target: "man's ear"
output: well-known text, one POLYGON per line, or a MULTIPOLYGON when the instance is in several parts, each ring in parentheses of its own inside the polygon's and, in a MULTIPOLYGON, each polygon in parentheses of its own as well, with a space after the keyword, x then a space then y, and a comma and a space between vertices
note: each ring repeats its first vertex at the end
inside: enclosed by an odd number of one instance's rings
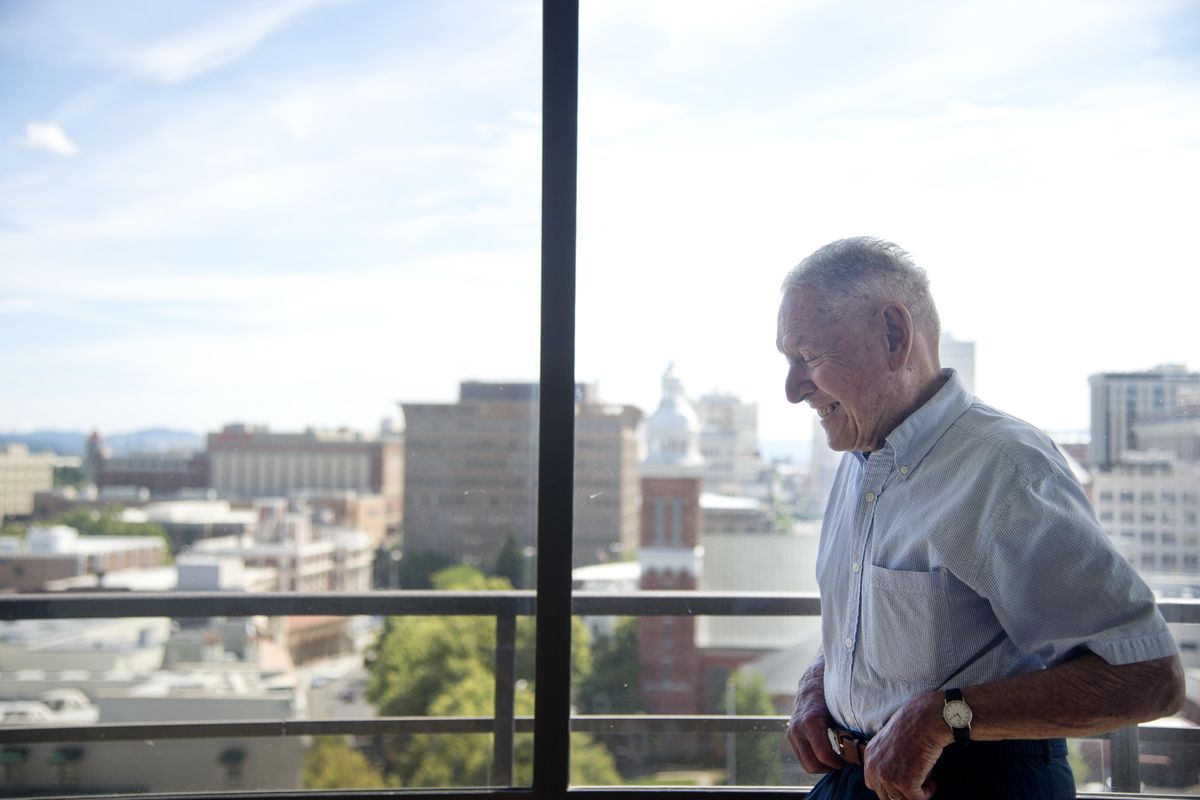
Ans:
POLYGON ((890 302, 880 310, 886 328, 887 358, 890 369, 894 371, 902 370, 908 365, 914 338, 913 320, 907 308, 900 303, 890 302))

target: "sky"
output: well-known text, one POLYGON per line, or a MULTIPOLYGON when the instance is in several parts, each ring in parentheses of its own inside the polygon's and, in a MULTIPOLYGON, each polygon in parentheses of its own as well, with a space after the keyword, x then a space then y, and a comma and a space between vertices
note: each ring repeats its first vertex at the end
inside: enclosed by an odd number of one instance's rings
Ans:
MULTIPOLYGON (((533 380, 537 377, 540 141, 540 4, 512 2, 317 0, 181 3, 7 1, 0 12, 0 430, 180 428, 203 432, 240 420, 283 430, 312 426, 375 429, 402 401, 454 401, 460 379, 533 380)), ((946 332, 976 342, 976 392, 983 400, 1054 432, 1088 427, 1088 374, 1182 363, 1200 370, 1197 318, 1196 187, 1200 185, 1200 8, 1193 0, 873 3, 806 0, 729 3, 584 1, 581 34, 577 378, 599 383, 603 398, 653 411, 670 361, 693 396, 718 389, 757 403, 763 439, 808 439, 814 415, 783 400, 784 361, 773 346, 780 280, 794 264, 825 242, 851 235, 882 236, 903 245, 928 272, 946 332)))

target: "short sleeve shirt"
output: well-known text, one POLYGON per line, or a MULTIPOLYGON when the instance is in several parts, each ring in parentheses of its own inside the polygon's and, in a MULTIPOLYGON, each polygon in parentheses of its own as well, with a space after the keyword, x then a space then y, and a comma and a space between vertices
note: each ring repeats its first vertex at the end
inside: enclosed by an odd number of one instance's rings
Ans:
POLYGON ((934 397, 896 428, 879 451, 869 454, 847 453, 840 464, 822 527, 816 572, 821 590, 826 702, 838 724, 868 734, 876 733, 903 702, 919 692, 983 683, 1052 666, 1087 648, 1114 665, 1172 656, 1178 650, 1146 584, 1111 544, 1098 523, 1086 494, 1051 441, 1034 427, 975 400, 952 370, 945 370, 947 381, 934 397))

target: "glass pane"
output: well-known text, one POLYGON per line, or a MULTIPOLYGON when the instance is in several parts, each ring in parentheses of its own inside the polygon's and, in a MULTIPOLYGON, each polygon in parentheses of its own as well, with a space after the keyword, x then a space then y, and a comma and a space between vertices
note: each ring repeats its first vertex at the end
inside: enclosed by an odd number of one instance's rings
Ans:
MULTIPOLYGON (((581 714, 720 714, 713 701, 729 676, 760 675, 773 710, 788 715, 793 689, 815 650, 816 619, 663 616, 636 604, 638 591, 812 592, 820 521, 840 455, 829 450, 815 414, 785 402, 785 363, 775 347, 779 286, 789 269, 828 241, 867 234, 899 242, 929 274, 942 321, 941 357, 979 398, 1050 433, 1080 466, 1108 534, 1164 596, 1200 592, 1195 499, 1199 495, 1200 343, 1193 330, 1194 270, 1180 269, 1180 254, 1191 252, 1190 188, 1200 176, 1194 13, 1181 4, 939 3, 916 8, 885 3, 643 3, 602 1, 582 3, 577 373, 608 406, 640 419, 638 465, 610 467, 608 474, 634 475, 620 501, 640 510, 634 549, 611 527, 609 548, 598 548, 576 519, 576 588, 630 592, 630 604, 609 610, 636 618, 622 680, 584 678, 576 688, 581 714), (1122 447, 1166 452, 1171 465, 1152 475, 1139 465, 1102 472, 1088 448, 1106 435, 1122 447), (594 685, 609 685, 613 712, 590 700, 594 685), (1099 413, 1095 375, 1103 385, 1111 412, 1099 413)), ((715 782, 748 779, 722 762, 717 743, 688 752, 614 744, 623 781, 657 784, 663 772, 716 770, 715 782)), ((581 434, 576 499, 588 510, 598 491, 581 434)), ((1188 667, 1198 666, 1195 636, 1176 628, 1188 667)), ((612 643, 597 629, 590 640, 593 660, 612 643)), ((781 780, 790 786, 808 782, 791 764, 781 780)))
POLYGON ((270 789, 527 785, 531 779, 529 724, 534 686, 532 605, 520 597, 468 608, 457 601, 467 591, 533 590, 539 337, 541 18, 538 2, 206 2, 185 4, 125 0, 102 4, 13 2, 0 15, 0 367, 0 591, 71 593, 293 593, 315 597, 276 607, 140 607, 86 620, 22 620, 0 623, 0 795, 270 789), (244 722, 295 722, 286 736, 189 733, 190 739, 100 743, 92 733, 62 744, 23 726, 244 722), (448 730, 414 727, 385 737, 346 726, 303 728, 303 724, 390 716, 461 718, 448 730), (450 599, 435 606, 380 605, 371 590, 433 590, 450 599), (328 593, 361 593, 366 600, 350 608, 328 604, 328 593), (155 770, 120 769, 152 758, 155 770))

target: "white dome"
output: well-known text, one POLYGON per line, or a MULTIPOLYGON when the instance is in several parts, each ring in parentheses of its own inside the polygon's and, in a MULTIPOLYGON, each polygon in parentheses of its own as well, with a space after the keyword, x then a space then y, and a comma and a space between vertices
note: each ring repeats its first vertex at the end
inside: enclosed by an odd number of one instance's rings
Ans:
POLYGON ((699 448, 699 437, 701 426, 698 415, 686 396, 681 382, 674 373, 674 364, 670 363, 662 378, 662 397, 659 407, 647 420, 647 464, 668 464, 686 466, 697 466, 704 463, 699 448))

